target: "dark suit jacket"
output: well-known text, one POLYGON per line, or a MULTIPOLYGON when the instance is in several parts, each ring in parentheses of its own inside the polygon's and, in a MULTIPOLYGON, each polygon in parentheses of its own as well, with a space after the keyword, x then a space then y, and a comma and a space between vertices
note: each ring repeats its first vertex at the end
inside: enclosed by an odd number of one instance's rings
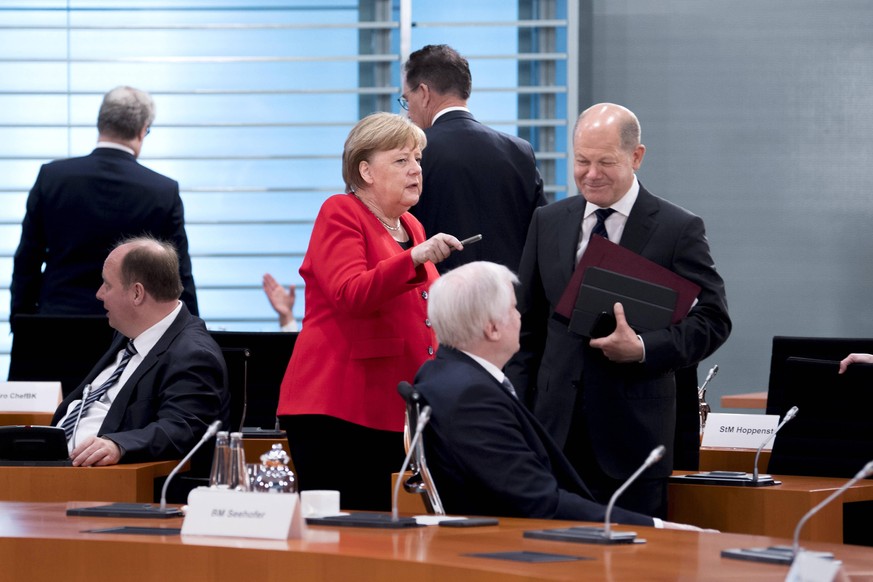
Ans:
MULTIPOLYGON (((208 333, 202 320, 190 314, 184 304, 177 317, 118 393, 98 433, 114 441, 124 449, 123 462, 141 462, 166 459, 180 459, 190 451, 213 421, 220 419, 225 427, 229 420, 229 396, 225 363, 219 347, 208 333)), ((81 399, 85 386, 112 362, 128 339, 117 333, 113 344, 77 389, 65 398, 54 415, 52 424, 56 425, 63 417, 72 401, 81 399)))
POLYGON ((100 285, 103 262, 115 244, 124 237, 148 234, 173 243, 179 253, 180 273, 184 289, 182 299, 194 315, 198 313, 196 295, 184 223, 184 213, 178 183, 139 164, 133 155, 116 149, 100 147, 87 156, 57 161, 43 165, 28 198, 19 247, 15 253, 11 292, 11 313, 74 314, 105 314, 102 303, 94 297, 100 285))
POLYGON ((422 153, 423 187, 421 199, 411 211, 422 224, 428 237, 443 231, 462 239, 481 233, 483 240, 453 254, 436 266, 440 273, 469 262, 480 260, 497 262, 517 271, 528 227, 534 209, 546 203, 543 193, 543 182, 537 169, 533 149, 529 143, 517 137, 504 134, 479 123, 469 112, 453 111, 443 115, 426 131, 427 146, 422 153))
POLYGON ((666 459, 649 469, 651 477, 666 477, 671 472, 676 410, 675 370, 695 364, 712 353, 727 340, 731 328, 722 278, 716 273, 701 218, 648 192, 642 187, 627 221, 620 244, 694 282, 702 287, 697 303, 683 320, 666 328, 641 334, 647 354, 644 364, 614 364, 588 345, 588 339, 569 332, 566 325, 551 317, 575 267, 575 256, 586 200, 577 195, 537 210, 532 221, 519 272, 520 282, 518 307, 522 315, 521 349, 507 366, 508 376, 558 443, 565 445, 577 396, 584 397, 590 438, 599 464, 609 476, 619 480, 628 477, 659 443, 667 447, 666 459))
MULTIPOLYGON (((595 502, 586 486, 545 430, 521 402, 508 394, 492 375, 464 353, 441 345, 436 359, 425 363, 416 376, 415 387, 432 408, 431 419, 423 435, 426 457, 438 492, 448 512, 456 514, 511 516, 592 521, 603 521, 605 507, 595 502)), ((615 507, 612 520, 628 524, 653 525, 652 518, 615 507)))

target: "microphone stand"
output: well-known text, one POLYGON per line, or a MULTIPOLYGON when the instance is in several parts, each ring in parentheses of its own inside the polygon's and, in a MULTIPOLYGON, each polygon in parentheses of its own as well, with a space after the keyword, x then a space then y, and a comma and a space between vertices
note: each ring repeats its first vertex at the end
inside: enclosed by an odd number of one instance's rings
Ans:
POLYGON ((808 520, 820 510, 834 499, 844 493, 848 488, 852 486, 860 480, 869 477, 873 472, 873 461, 870 461, 849 481, 804 515, 798 523, 794 531, 792 551, 793 557, 796 557, 799 551, 799 538, 801 530, 808 520))
POLYGON ((174 468, 165 480, 162 488, 159 511, 166 512, 166 498, 168 485, 171 480, 179 471, 184 464, 188 462, 195 452, 208 440, 215 436, 222 424, 220 420, 215 420, 208 428, 206 432, 198 443, 174 468))
POLYGON ((85 405, 85 402, 90 394, 92 386, 91 384, 87 384, 84 388, 82 397, 78 409, 76 419, 70 439, 70 449, 75 448, 75 440, 85 405))
POLYGON ((691 484, 759 487, 781 485, 780 481, 776 481, 769 475, 759 475, 758 468, 759 457, 764 447, 772 440, 785 424, 794 418, 798 412, 798 407, 794 406, 786 412, 783 419, 759 446, 755 456, 752 476, 745 472, 735 471, 713 471, 670 477, 670 481, 691 484))
MULTIPOLYGON (((765 548, 740 548, 723 550, 720 555, 727 558, 752 561, 790 565, 800 552, 799 540, 800 532, 809 519, 824 507, 860 480, 869 477, 873 472, 873 461, 870 461, 852 478, 829 496, 806 513, 798 522, 794 531, 792 546, 772 546, 765 548)), ((831 560, 834 556, 829 552, 809 552, 817 557, 831 560)))
POLYGON ((417 446, 424 428, 430 419, 431 412, 432 410, 430 406, 424 406, 421 411, 418 417, 415 433, 410 443, 409 450, 404 460, 394 487, 392 499, 392 521, 395 522, 399 521, 399 491, 403 476, 408 466, 417 446))
POLYGON ((162 489, 160 505, 156 506, 150 503, 114 503, 106 505, 72 509, 67 510, 66 515, 73 516, 120 517, 143 518, 163 518, 180 517, 184 514, 179 508, 166 508, 166 494, 168 485, 170 481, 201 446, 215 435, 221 426, 221 420, 216 420, 209 426, 201 439, 191 450, 173 469, 165 481, 162 489))
POLYGON ((582 543, 613 544, 645 543, 645 540, 637 539, 636 532, 612 532, 611 527, 611 515, 615 502, 620 496, 639 476, 644 471, 662 458, 666 449, 662 444, 651 451, 644 463, 618 488, 609 500, 604 516, 604 527, 584 526, 544 530, 533 530, 524 532, 523 537, 556 541, 568 541, 582 543))
POLYGON ((756 483, 759 481, 758 464, 760 454, 764 447, 774 438, 776 434, 786 423, 794 418, 798 411, 798 406, 794 406, 787 411, 782 421, 777 427, 758 448, 755 456, 752 481, 756 483))
MULTIPOLYGON (((418 416, 415 432, 409 446, 393 490, 391 513, 372 513, 356 512, 345 515, 321 517, 310 517, 305 519, 307 523, 317 525, 394 529, 413 527, 418 527, 419 525, 415 518, 408 517, 400 518, 398 505, 399 499, 399 488, 406 470, 415 452, 424 429, 430 419, 432 410, 430 406, 423 406, 418 416)), ((405 400, 418 399, 417 394, 410 384, 401 381, 398 390, 405 400)))
POLYGON ((700 432, 702 433, 705 427, 708 415, 711 411, 711 407, 705 400, 707 384, 715 377, 719 369, 718 365, 716 363, 709 371, 702 385, 698 389, 699 410, 700 422, 700 432))

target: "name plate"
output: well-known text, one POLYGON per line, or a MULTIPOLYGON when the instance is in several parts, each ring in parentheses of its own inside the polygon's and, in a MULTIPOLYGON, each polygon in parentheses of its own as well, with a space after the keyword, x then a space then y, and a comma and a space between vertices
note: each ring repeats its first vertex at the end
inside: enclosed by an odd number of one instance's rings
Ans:
POLYGON ((0 382, 0 412, 37 412, 54 413, 61 401, 61 382, 12 382, 0 382))
MULTIPOLYGON (((766 438, 773 433, 778 425, 779 419, 778 415, 710 413, 707 418, 702 441, 702 446, 727 448, 736 448, 757 449, 766 438)), ((767 450, 772 449, 773 439, 763 448, 767 450)))
POLYGON ((181 530, 181 535, 199 535, 272 539, 282 539, 301 538, 305 527, 301 512, 299 496, 294 494, 244 492, 200 487, 191 491, 188 498, 188 508, 181 530))

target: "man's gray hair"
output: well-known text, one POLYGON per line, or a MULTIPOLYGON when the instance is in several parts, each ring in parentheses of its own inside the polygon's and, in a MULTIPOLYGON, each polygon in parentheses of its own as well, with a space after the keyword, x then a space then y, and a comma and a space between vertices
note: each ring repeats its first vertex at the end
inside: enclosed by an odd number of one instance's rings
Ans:
POLYGON ((485 261, 477 261, 455 268, 438 279, 430 288, 428 303, 428 316, 433 325, 440 344, 459 349, 468 349, 477 341, 482 338, 489 322, 504 322, 510 312, 514 292, 513 285, 519 284, 517 276, 505 266, 485 261))
POLYGON ((119 139, 130 140, 137 138, 142 130, 153 123, 155 116, 155 104, 149 93, 127 86, 120 86, 111 90, 105 95, 99 112, 97 124, 98 130, 102 135, 119 139))

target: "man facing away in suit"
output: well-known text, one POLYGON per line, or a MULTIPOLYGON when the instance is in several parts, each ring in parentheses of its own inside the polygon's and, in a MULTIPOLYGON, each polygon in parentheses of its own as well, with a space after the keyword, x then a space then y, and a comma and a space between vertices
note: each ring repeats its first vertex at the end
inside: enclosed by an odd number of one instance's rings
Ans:
POLYGON ((171 244, 147 237, 139 237, 122 242, 106 258, 102 273, 103 282, 96 295, 107 311, 110 326, 117 331, 113 344, 77 389, 62 401, 51 422, 66 429, 73 466, 110 465, 123 461, 134 462, 182 458, 199 440, 213 421, 220 420, 226 424, 229 418, 229 396, 225 363, 220 349, 207 331, 203 321, 192 314, 179 299, 182 290, 177 253, 171 244))
POLYGON ((465 247, 464 253, 455 253, 436 267, 443 273, 461 264, 477 260, 489 260, 517 269, 531 216, 535 208, 545 204, 543 185, 531 145, 520 138, 499 132, 477 122, 466 105, 471 93, 472 79, 467 60, 447 45, 429 45, 412 53, 405 64, 401 102, 413 122, 425 131, 428 146, 422 153, 423 186, 421 199, 410 211, 419 219, 428 235, 443 231, 464 239, 477 234, 483 234, 483 241, 465 247))
MULTIPOLYGON (((595 521, 604 521, 605 507, 596 501, 586 485, 539 422, 517 397, 501 369, 519 347, 520 318, 513 286, 519 280, 506 267, 489 262, 472 262, 449 272, 432 285, 427 312, 440 341, 436 359, 425 363, 416 376, 415 387, 433 411, 423 437, 428 464, 433 474, 435 485, 449 513, 595 521)), ((616 507, 611 519, 621 523, 687 529, 695 527, 669 523, 616 507)))
POLYGON ((574 130, 574 176, 580 194, 536 210, 532 220, 519 270, 519 309, 522 315, 521 349, 505 369, 525 402, 529 404, 600 501, 608 498, 657 444, 667 448, 666 458, 628 489, 623 498, 626 507, 654 516, 666 515, 667 478, 671 474, 677 399, 675 370, 695 365, 725 343, 731 329, 722 279, 715 268, 701 218, 648 192, 635 178, 646 151, 640 140, 640 124, 630 109, 603 102, 581 113, 574 130), (701 286, 695 305, 682 320, 665 328, 638 334, 627 324, 620 302, 613 307, 617 326, 612 334, 593 340, 576 334, 551 316, 594 232, 701 286))
POLYGON ((98 144, 88 156, 56 161, 43 165, 27 200, 20 242, 15 254, 11 290, 11 316, 33 313, 63 315, 103 314, 102 307, 93 294, 99 285, 103 260, 115 244, 122 238, 146 234, 172 242, 178 251, 183 292, 181 298, 193 315, 199 314, 184 222, 184 212, 178 183, 139 164, 137 160, 155 117, 155 105, 148 93, 129 87, 118 87, 105 94, 98 116, 98 144))

